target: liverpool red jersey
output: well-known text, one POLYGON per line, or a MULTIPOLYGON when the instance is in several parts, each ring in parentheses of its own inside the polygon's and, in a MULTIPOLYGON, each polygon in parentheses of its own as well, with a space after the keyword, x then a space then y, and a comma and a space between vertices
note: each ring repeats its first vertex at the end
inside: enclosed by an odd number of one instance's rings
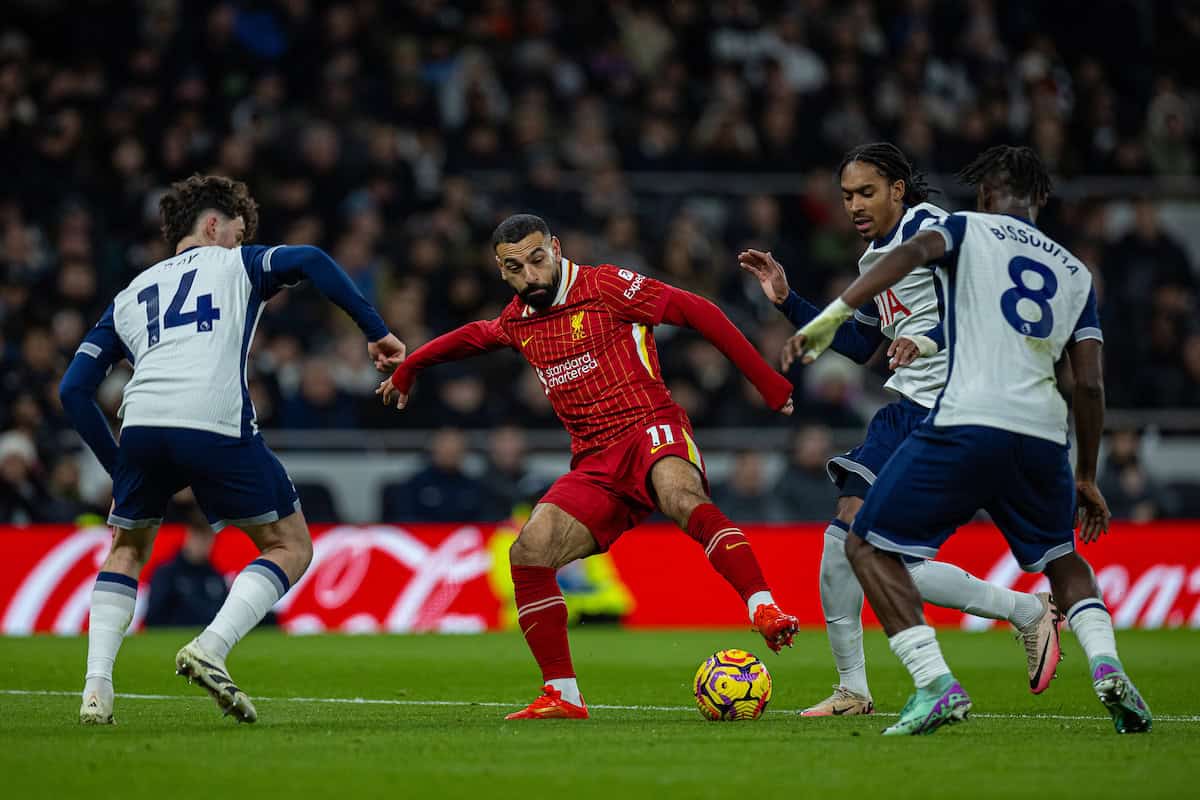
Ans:
POLYGON ((496 319, 485 323, 488 336, 519 351, 535 370, 556 413, 571 436, 573 455, 601 448, 649 420, 673 417, 690 427, 684 410, 674 403, 662 379, 652 327, 661 322, 671 288, 663 283, 612 265, 584 266, 563 259, 560 284, 553 306, 538 312, 516 297, 496 319))

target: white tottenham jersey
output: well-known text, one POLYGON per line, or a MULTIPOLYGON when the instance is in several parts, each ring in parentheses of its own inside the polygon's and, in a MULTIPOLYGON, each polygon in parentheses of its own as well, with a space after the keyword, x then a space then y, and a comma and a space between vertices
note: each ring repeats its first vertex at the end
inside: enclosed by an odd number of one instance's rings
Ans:
POLYGON ((124 426, 155 426, 197 429, 237 437, 250 436, 258 430, 245 378, 247 355, 265 301, 282 285, 270 274, 270 249, 257 246, 233 248, 212 246, 192 248, 142 271, 113 301, 114 328, 130 354, 135 374, 125 388, 120 414, 124 426))
POLYGON ((1027 221, 1014 216, 968 212, 955 214, 930 229, 940 232, 946 240, 947 254, 942 260, 948 304, 945 327, 950 358, 949 377, 933 414, 935 426, 982 425, 1047 439, 1064 445, 1067 441, 1067 406, 1057 387, 1055 367, 1067 343, 1090 339, 1102 340, 1091 274, 1079 259, 1027 221))
MULTIPOLYGON (((882 333, 890 339, 926 334, 940 323, 943 309, 939 296, 940 287, 932 267, 916 269, 891 288, 874 298, 879 317, 873 319, 859 312, 855 318, 861 323, 880 326, 882 333)), ((945 382, 947 370, 947 354, 944 348, 935 354, 917 359, 910 365, 898 368, 884 386, 926 408, 932 408, 945 382)), ((889 252, 922 230, 944 219, 948 212, 930 203, 921 203, 907 209, 899 224, 885 242, 872 242, 859 261, 860 274, 865 273, 889 252)))

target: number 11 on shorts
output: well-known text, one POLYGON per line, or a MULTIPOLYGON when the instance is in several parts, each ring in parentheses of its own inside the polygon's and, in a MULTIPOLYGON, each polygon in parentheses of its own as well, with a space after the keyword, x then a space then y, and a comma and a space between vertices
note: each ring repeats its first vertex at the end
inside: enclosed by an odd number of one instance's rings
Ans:
POLYGON ((663 446, 676 443, 671 426, 667 424, 661 424, 652 426, 646 429, 646 433, 650 437, 652 453, 663 446))

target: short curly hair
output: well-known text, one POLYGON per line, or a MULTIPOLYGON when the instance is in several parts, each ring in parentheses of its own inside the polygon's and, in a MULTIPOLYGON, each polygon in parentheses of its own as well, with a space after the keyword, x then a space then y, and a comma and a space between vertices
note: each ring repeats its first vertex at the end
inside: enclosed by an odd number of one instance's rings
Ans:
POLYGON ((191 233, 200 214, 209 209, 217 211, 231 218, 242 217, 245 224, 244 242, 253 241, 258 223, 258 204, 250 195, 247 185, 243 182, 223 176, 194 174, 187 179, 173 183, 159 202, 162 235, 173 251, 181 240, 191 233))

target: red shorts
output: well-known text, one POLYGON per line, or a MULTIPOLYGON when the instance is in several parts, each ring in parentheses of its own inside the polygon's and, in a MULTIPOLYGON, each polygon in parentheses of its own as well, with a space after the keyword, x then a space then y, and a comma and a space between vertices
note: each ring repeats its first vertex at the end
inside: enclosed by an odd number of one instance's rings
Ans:
POLYGON ((703 461, 687 424, 676 417, 664 417, 662 421, 647 424, 601 450, 585 455, 573 466, 572 470, 557 480, 542 498, 540 502, 554 504, 586 526, 603 552, 608 550, 621 534, 642 522, 656 507, 649 484, 650 471, 659 460, 673 455, 696 465, 707 493, 708 487, 703 461))

